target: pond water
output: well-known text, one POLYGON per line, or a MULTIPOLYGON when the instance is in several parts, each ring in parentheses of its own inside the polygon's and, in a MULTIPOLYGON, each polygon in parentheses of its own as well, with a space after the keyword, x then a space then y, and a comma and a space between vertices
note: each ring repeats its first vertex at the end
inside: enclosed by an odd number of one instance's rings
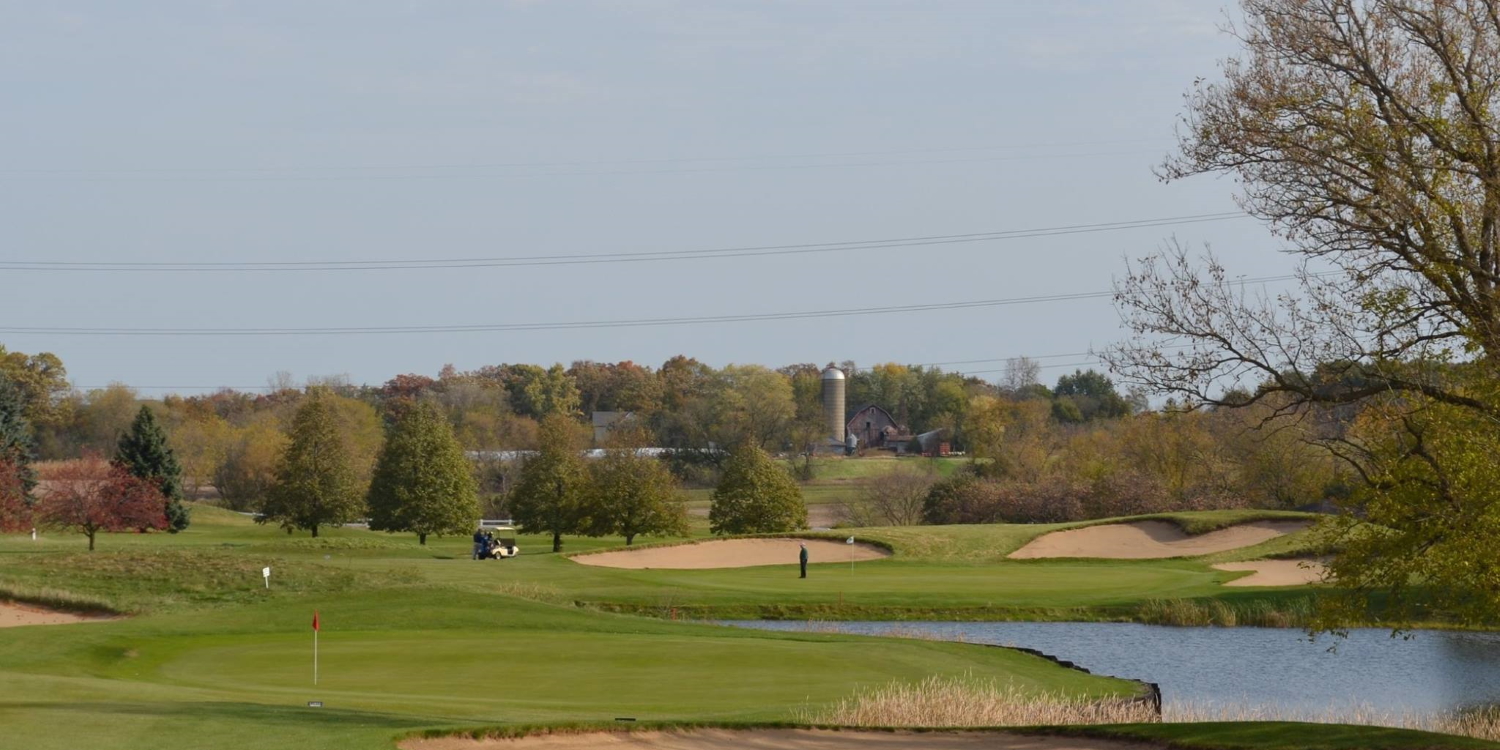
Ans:
MULTIPOLYGON (((1353 630, 1347 638, 1322 637, 1310 642, 1305 632, 1293 629, 1168 627, 1118 623, 845 622, 833 624, 843 632, 867 634, 923 632, 937 638, 1031 648, 1073 662, 1096 673, 1158 683, 1167 705, 1274 707, 1310 713, 1358 708, 1386 712, 1429 712, 1500 703, 1500 633, 1416 632, 1411 639, 1391 638, 1388 630, 1353 630)), ((807 630, 805 622, 739 621, 726 624, 774 630, 807 630)))

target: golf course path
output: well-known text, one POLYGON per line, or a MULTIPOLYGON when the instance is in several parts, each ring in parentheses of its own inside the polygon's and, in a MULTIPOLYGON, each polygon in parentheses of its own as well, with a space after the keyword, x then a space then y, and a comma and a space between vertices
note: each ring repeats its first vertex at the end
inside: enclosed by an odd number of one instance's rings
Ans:
POLYGON ((1322 582, 1326 570, 1325 566, 1317 560, 1287 559, 1289 560, 1264 560, 1224 563, 1212 565, 1214 569, 1232 572, 1251 571, 1252 575, 1239 578, 1223 584, 1230 587, 1242 587, 1259 586, 1266 587, 1307 585, 1322 582))
POLYGON ((1085 738, 1043 737, 993 732, 890 732, 775 729, 771 730, 697 730, 681 732, 661 732, 657 731, 543 735, 517 739, 475 739, 464 737, 410 740, 399 743, 401 750, 906 750, 1138 750, 1156 746, 1085 738))
POLYGON ((1205 555, 1248 547, 1311 527, 1311 521, 1259 521, 1236 525, 1199 535, 1188 535, 1178 525, 1164 521, 1149 521, 1091 526, 1054 532, 1038 537, 1008 556, 1013 559, 1064 558, 1151 559, 1205 555))
POLYGON ((891 555, 887 550, 868 544, 848 544, 838 541, 814 539, 730 539, 671 546, 621 550, 580 555, 570 559, 585 565, 631 569, 711 569, 798 564, 799 544, 807 545, 810 563, 845 563, 883 558, 891 555))
POLYGON ((0 602, 0 628, 40 625, 54 625, 104 621, 113 618, 82 615, 9 602, 0 602))

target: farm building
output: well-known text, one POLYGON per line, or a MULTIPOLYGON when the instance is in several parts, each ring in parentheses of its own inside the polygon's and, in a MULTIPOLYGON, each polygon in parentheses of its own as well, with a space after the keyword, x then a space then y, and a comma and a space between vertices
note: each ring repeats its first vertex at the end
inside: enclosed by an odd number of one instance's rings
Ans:
POLYGON ((896 439, 904 436, 909 439, 905 428, 897 423, 890 413, 877 405, 867 405, 853 413, 846 426, 846 434, 857 437, 860 448, 883 448, 894 447, 900 441, 896 439))
POLYGON ((610 431, 618 427, 624 426, 633 421, 635 413, 627 411, 596 411, 591 413, 591 421, 593 429, 593 438, 595 445, 602 445, 608 438, 610 431))

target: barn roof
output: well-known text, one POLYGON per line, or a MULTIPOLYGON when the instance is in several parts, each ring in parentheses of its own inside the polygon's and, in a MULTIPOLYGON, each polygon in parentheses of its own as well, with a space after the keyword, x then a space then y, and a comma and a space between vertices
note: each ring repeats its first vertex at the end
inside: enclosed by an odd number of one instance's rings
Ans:
POLYGON ((853 423, 859 414, 873 409, 880 412, 893 424, 898 423, 890 412, 875 404, 868 404, 852 412, 848 423, 853 423))

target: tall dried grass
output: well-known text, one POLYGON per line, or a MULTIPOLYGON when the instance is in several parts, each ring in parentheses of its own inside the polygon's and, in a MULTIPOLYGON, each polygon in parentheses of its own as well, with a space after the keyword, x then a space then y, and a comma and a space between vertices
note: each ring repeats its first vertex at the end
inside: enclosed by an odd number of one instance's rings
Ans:
POLYGON ((1138 609, 1135 620, 1146 624, 1193 627, 1217 626, 1224 627, 1273 627, 1280 628, 1305 627, 1313 617, 1313 603, 1311 597, 1278 602, 1264 600, 1239 603, 1231 603, 1216 599, 1200 600, 1176 599, 1161 600, 1157 599, 1149 600, 1138 609))
POLYGON ((864 692, 822 708, 804 708, 798 712, 796 719, 805 723, 863 727, 982 727, 1155 722, 1159 720, 1152 707, 1143 703, 1119 700, 1089 700, 1054 694, 1024 691, 1013 685, 971 678, 933 676, 915 684, 896 682, 864 692))
POLYGON ((915 684, 898 682, 865 691, 828 706, 802 708, 795 718, 804 723, 849 726, 947 728, 1171 722, 1176 723, 1233 721, 1289 721, 1407 728, 1500 742, 1500 706, 1443 712, 1392 712, 1363 707, 1332 708, 1314 711, 1275 706, 1184 702, 1168 703, 1160 716, 1145 702, 1122 700, 1093 701, 1054 694, 1023 691, 1012 685, 965 677, 931 677, 915 684))

